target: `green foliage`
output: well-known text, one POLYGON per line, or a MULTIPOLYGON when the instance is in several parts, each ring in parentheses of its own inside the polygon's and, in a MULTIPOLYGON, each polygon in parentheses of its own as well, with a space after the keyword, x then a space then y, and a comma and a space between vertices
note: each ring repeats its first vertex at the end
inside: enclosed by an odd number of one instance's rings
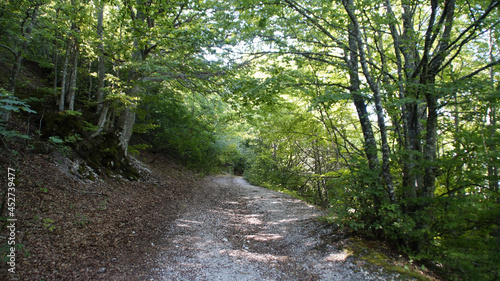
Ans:
POLYGON ((65 116, 74 116, 79 117, 77 116, 82 116, 82 113, 78 111, 70 110, 66 110, 60 113, 62 114, 60 115, 65 116))
POLYGON ((37 113, 31 109, 27 102, 11 95, 3 88, 0 88, 0 135, 1 135, 7 138, 17 137, 22 138, 28 139, 29 136, 20 133, 14 130, 10 130, 6 128, 6 123, 3 119, 5 115, 10 115, 15 112, 23 111, 29 113, 37 113))
POLYGON ((89 122, 85 121, 84 120, 84 125, 83 130, 89 132, 94 132, 98 130, 98 126, 95 125, 89 122))
POLYGON ((65 140, 62 139, 57 136, 53 136, 49 137, 49 142, 53 144, 57 150, 58 151, 63 155, 67 157, 71 156, 72 150, 72 149, 65 140))
POLYGON ((360 235, 389 241, 400 250, 413 258, 459 274, 451 278, 487 280, 498 279, 498 250, 500 238, 498 173, 499 157, 498 103, 499 99, 497 54, 499 38, 498 28, 490 24, 498 19, 498 9, 489 13, 483 2, 469 13, 455 9, 443 28, 423 14, 433 9, 444 16, 449 11, 428 2, 408 3, 413 9, 402 16, 400 2, 388 1, 383 5, 376 1, 353 1, 353 5, 333 5, 327 1, 288 1, 274 5, 255 2, 240 4, 238 11, 244 40, 248 40, 258 52, 269 54, 266 58, 256 57, 241 80, 236 81, 231 88, 236 95, 227 99, 240 103, 244 110, 253 109, 249 117, 256 128, 259 141, 254 151, 257 155, 245 176, 256 184, 270 185, 312 195, 315 201, 330 206, 334 221, 360 235), (355 103, 359 120, 353 120, 352 112, 342 113, 336 106, 352 101, 357 96, 355 103), (296 105, 310 108, 308 113, 289 107, 292 102, 296 105), (377 144, 379 150, 367 151, 363 143, 377 144), (349 128, 354 122, 361 126, 363 131, 349 128), (264 105, 279 103, 282 110, 264 105), (406 21, 403 35, 399 33, 401 23, 406 21), (363 42, 353 49, 353 39, 363 42), (474 72, 491 62, 492 67, 474 72), (459 40, 470 33, 471 40, 459 40), (473 73, 470 79, 459 79, 473 73), (352 65, 352 57, 358 60, 352 65))
MULTIPOLYGON (((11 250, 12 246, 7 244, 8 243, 3 243, 0 247, 0 256, 2 257, 0 260, 2 262, 7 262, 11 259, 7 255, 11 254, 11 250)), ((25 257, 30 257, 30 252, 26 249, 25 245, 20 243, 16 243, 14 247, 17 254, 21 254, 25 257)))
POLYGON ((497 194, 491 193, 487 195, 483 192, 477 192, 450 197, 446 195, 427 200, 419 199, 408 199, 398 204, 391 203, 387 198, 387 194, 381 187, 377 188, 379 182, 377 174, 370 170, 364 162, 355 162, 347 173, 343 173, 342 177, 336 178, 331 181, 332 187, 330 200, 331 220, 342 227, 346 227, 361 235, 375 239, 384 239, 399 247, 399 250, 415 260, 432 261, 429 265, 437 270, 437 265, 446 265, 445 275, 457 280, 492 280, 498 276, 499 253, 500 249, 497 240, 498 227, 497 223, 500 206, 496 202, 497 194), (494 200, 488 200, 485 196, 492 196, 494 200))
POLYGON ((500 211, 500 206, 496 203, 485 200, 484 196, 477 194, 465 195, 467 200, 460 196, 449 197, 445 196, 437 198, 429 209, 434 216, 430 225, 429 230, 432 236, 432 242, 426 250, 420 252, 420 258, 431 259, 447 266, 455 279, 470 280, 492 280, 499 276, 498 265, 500 261, 498 238, 494 235, 498 233, 498 215, 500 211))
POLYGON ((43 135, 47 138, 53 140, 55 144, 61 141, 61 140, 68 144, 73 143, 81 139, 81 135, 84 131, 84 123, 85 119, 81 117, 81 113, 76 111, 62 111, 64 112, 50 113, 46 114, 44 118, 43 135))
POLYGON ((109 200, 105 199, 103 200, 99 203, 99 205, 98 210, 103 211, 103 210, 107 210, 108 201, 109 200))
POLYGON ((64 142, 65 141, 60 138, 56 136, 51 136, 50 138, 49 136, 49 141, 54 144, 63 144, 64 142))
POLYGON ((261 153, 254 160, 251 166, 245 173, 245 177, 250 183, 262 185, 281 186, 283 185, 282 179, 285 177, 280 173, 277 163, 271 159, 270 155, 261 153))
POLYGON ((128 152, 132 155, 139 155, 141 150, 145 150, 152 147, 151 145, 143 143, 143 144, 130 145, 128 148, 128 152))
MULTIPOLYGON (((76 216, 76 222, 81 226, 85 226, 87 223, 89 219, 85 214, 83 214, 77 213, 76 216)), ((104 202, 104 206, 105 208, 105 204, 104 202)), ((101 205, 100 206, 101 208, 101 205)))
POLYGON ((350 172, 337 179, 333 182, 330 200, 331 220, 342 227, 348 227, 356 233, 375 239, 386 239, 399 247, 400 251, 407 254, 415 260, 432 261, 429 265, 437 270, 437 265, 446 265, 446 275, 455 280, 494 280, 498 275, 499 254, 500 249, 495 236, 498 231, 497 221, 500 210, 499 205, 493 201, 485 200, 484 194, 478 193, 452 197, 444 196, 429 200, 406 200, 399 205, 390 203, 384 191, 379 188, 379 192, 372 187, 377 186, 377 175, 369 170, 366 164, 358 163, 350 172))
POLYGON ((244 166, 240 150, 240 138, 236 136, 231 136, 227 128, 232 124, 226 122, 229 118, 228 106, 215 96, 205 97, 197 93, 193 93, 189 96, 184 96, 177 93, 173 93, 163 89, 158 91, 156 96, 146 97, 138 111, 139 120, 136 127, 142 128, 138 133, 142 133, 145 139, 150 142, 154 150, 160 150, 176 156, 189 167, 200 171, 212 173, 225 169, 223 167, 228 165, 233 166, 237 165, 244 166))
POLYGON ((49 218, 45 218, 44 220, 43 218, 43 227, 44 227, 48 230, 52 232, 53 231, 57 228, 56 227, 53 223, 55 222, 53 220, 49 218))

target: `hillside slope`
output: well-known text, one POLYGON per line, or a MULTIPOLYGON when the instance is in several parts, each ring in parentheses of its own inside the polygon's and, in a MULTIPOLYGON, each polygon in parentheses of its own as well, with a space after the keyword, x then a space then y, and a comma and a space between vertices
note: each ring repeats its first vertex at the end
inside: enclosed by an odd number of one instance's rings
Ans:
MULTIPOLYGON (((46 154, 34 154, 19 147, 20 152, 16 157, 1 150, 0 164, 2 178, 6 177, 8 168, 15 169, 16 197, 16 204, 14 212, 16 220, 16 277, 22 280, 143 280, 150 272, 151 259, 157 251, 153 243, 161 238, 170 223, 175 217, 180 205, 198 185, 193 174, 166 158, 150 154, 143 155, 140 159, 149 162, 148 167, 138 161, 133 162, 143 178, 138 181, 131 181, 117 177, 103 178, 96 175, 80 160, 71 161, 56 151, 46 154)), ((0 266, 0 280, 10 280, 14 275, 7 273, 8 265, 3 261, 0 266)), ((9 234, 4 227, 0 241, 3 245, 9 234)))

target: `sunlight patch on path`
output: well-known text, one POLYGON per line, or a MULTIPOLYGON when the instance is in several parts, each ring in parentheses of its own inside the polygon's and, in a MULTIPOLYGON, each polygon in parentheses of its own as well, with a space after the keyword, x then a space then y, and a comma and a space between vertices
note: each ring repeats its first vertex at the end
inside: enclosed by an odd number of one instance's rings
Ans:
POLYGON ((359 269, 351 262, 346 261, 349 254, 332 247, 321 246, 326 250, 318 251, 319 246, 323 243, 319 237, 322 228, 315 218, 326 214, 323 211, 285 194, 250 185, 240 177, 209 177, 204 187, 196 192, 186 205, 185 210, 166 233, 164 251, 159 259, 158 274, 161 277, 153 280, 220 280, 225 281, 248 280, 392 280, 385 277, 377 278, 359 269))
POLYGON ((285 262, 288 258, 288 256, 281 256, 269 254, 263 254, 252 252, 245 250, 230 250, 228 251, 221 251, 221 253, 226 254, 226 253, 230 256, 235 258, 238 259, 257 262, 261 262, 266 263, 279 261, 281 262, 285 262))

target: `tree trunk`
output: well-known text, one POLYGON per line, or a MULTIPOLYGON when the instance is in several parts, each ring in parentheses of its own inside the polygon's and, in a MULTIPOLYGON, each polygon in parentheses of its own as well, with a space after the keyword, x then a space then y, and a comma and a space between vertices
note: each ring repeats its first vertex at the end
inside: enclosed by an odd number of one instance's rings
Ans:
POLYGON ((344 7, 350 18, 351 22, 350 35, 356 40, 357 46, 357 51, 364 76, 367 81, 374 96, 375 106, 382 145, 382 176, 385 183, 385 186, 389 195, 391 202, 395 202, 395 192, 389 165, 390 159, 390 150, 387 138, 387 132, 380 91, 379 87, 373 78, 368 68, 366 54, 359 24, 357 18, 352 10, 353 0, 343 0, 344 7))
MULTIPOLYGON (((497 152, 497 143, 498 142, 494 141, 497 134, 497 126, 496 103, 490 103, 489 108, 489 141, 488 152, 490 155, 490 160, 488 164, 488 184, 490 189, 494 192, 500 193, 499 179, 497 163, 498 163, 497 152)), ((500 91, 500 87, 495 87, 494 68, 490 67, 490 73, 491 92, 500 91)), ((489 33, 489 48, 490 62, 494 62, 493 49, 493 38, 491 30, 489 33)), ((497 244, 500 245, 500 216, 497 216, 496 223, 497 228, 494 234, 496 237, 497 244)), ((497 197, 496 203, 500 205, 500 197, 497 197)))
POLYGON ((61 95, 59 101, 59 111, 64 111, 65 107, 66 86, 66 82, 67 78, 69 61, 71 52, 72 44, 72 40, 68 37, 64 62, 63 67, 62 75, 61 88, 61 95))
MULTIPOLYGON (((54 70, 53 90, 54 97, 55 95, 56 97, 58 90, 57 92, 58 78, 58 69, 59 63, 58 65, 59 57, 59 46, 57 38, 59 34, 59 31, 56 31, 54 42, 53 58, 54 70)), ((60 9, 56 9, 56 18, 55 20, 57 21, 59 14, 60 9)))
POLYGON ((318 140, 314 140, 312 144, 313 155, 314 159, 314 174, 318 177, 315 180, 316 189, 318 194, 319 199, 322 204, 326 204, 326 199, 323 195, 324 191, 321 181, 322 181, 321 176, 323 172, 321 160, 320 144, 319 146, 318 140))
POLYGON ((73 59, 72 72, 70 82, 70 86, 68 98, 68 110, 74 111, 74 105, 77 87, 76 84, 77 84, 78 62, 79 51, 78 50, 78 43, 76 38, 75 38, 73 46, 73 59))
MULTIPOLYGON (((489 125, 490 129, 489 134, 490 142, 489 140, 488 152, 491 156, 490 161, 488 168, 489 188, 493 191, 500 192, 498 172, 496 164, 498 160, 496 156, 497 152, 497 143, 494 141, 496 133, 497 127, 497 123, 496 106, 494 103, 490 103, 489 108, 489 125)), ((490 67, 490 73, 491 92, 500 91, 500 87, 495 87, 494 68, 490 67)), ((493 41, 492 30, 489 33, 489 50, 490 62, 495 61, 493 53, 493 41)), ((500 205, 500 197, 496 199, 500 205)), ((499 238, 500 243, 500 235, 499 238)), ((500 228, 499 231, 500 234, 500 228)))
POLYGON ((103 1, 96 1, 95 6, 96 4, 97 16, 98 20, 97 25, 97 34, 99 38, 98 51, 99 55, 98 60, 98 70, 97 68, 98 74, 98 79, 97 88, 98 86, 97 95, 97 113, 99 113, 103 107, 104 96, 104 92, 105 72, 105 60, 103 56, 103 17, 104 5, 103 1))
MULTIPOLYGON (((424 183, 422 195, 425 198, 430 198, 434 196, 436 177, 436 166, 435 161, 437 153, 437 136, 438 114, 438 99, 440 95, 436 90, 435 85, 436 78, 441 67, 446 57, 453 25, 455 6, 455 0, 450 0, 444 2, 445 8, 443 9, 444 29, 437 46, 433 53, 432 59, 430 59, 430 49, 432 44, 433 30, 441 24, 433 25, 432 15, 434 11, 431 12, 431 20, 426 35, 426 39, 422 61, 420 63, 422 66, 422 73, 420 77, 420 84, 423 90, 427 104, 427 119, 426 134, 424 150, 424 155, 426 162, 424 170, 424 183)), ((431 8, 437 10, 437 4, 433 4, 431 8)))
MULTIPOLYGON (((488 169, 489 187, 492 191, 500 192, 498 172, 498 169, 496 165, 498 161, 497 156, 497 144, 494 140, 497 134, 496 129, 497 131, 497 122, 496 109, 494 105, 491 105, 489 109, 489 125, 490 129, 489 131, 490 137, 488 148, 488 152, 491 156, 490 157, 490 161, 488 165, 488 169)), ((498 198, 498 202, 500 203, 500 198, 498 198)))
POLYGON ((93 138, 100 134, 106 127, 106 122, 110 120, 108 118, 109 107, 110 109, 110 104, 106 103, 102 108, 99 114, 99 118, 97 126, 99 126, 98 127, 97 131, 93 133, 90 137, 91 138, 93 138))
MULTIPOLYGON (((9 83, 7 89, 7 91, 11 93, 13 95, 15 94, 16 82, 22 65, 23 57, 23 50, 21 49, 15 54, 14 63, 10 72, 9 83)), ((24 47, 27 44, 23 44, 24 47)))
POLYGON ((353 27, 352 22, 349 26, 349 44, 348 57, 346 61, 349 68, 350 84, 350 91, 352 95, 353 101, 357 111, 364 138, 364 145, 365 153, 367 157, 370 169, 373 171, 379 171, 379 160, 377 154, 377 146, 371 123, 364 98, 360 93, 360 82, 358 68, 358 57, 357 53, 358 45, 357 41, 352 32, 353 27))
MULTIPOLYGON (((124 109, 119 113, 118 128, 117 126, 118 131, 117 134, 119 138, 120 142, 120 146, 124 151, 126 157, 127 155, 128 144, 132 135, 133 127, 135 123, 135 109, 136 105, 132 103, 133 104, 126 105, 124 109)), ((135 62, 139 62, 145 59, 147 54, 143 53, 143 51, 139 47, 138 41, 135 39, 134 44, 135 51, 132 56, 132 60, 135 62)), ((145 22, 146 16, 143 11, 139 9, 135 12, 129 7, 131 15, 132 20, 135 21, 145 22)), ((128 74, 128 82, 130 83, 138 80, 139 76, 135 70, 131 69, 128 74)), ((139 90, 138 86, 133 86, 132 90, 128 93, 132 96, 139 90)), ((138 7, 139 6, 144 4, 142 0, 137 0, 138 7)))
POLYGON ((428 111, 426 131, 426 141, 424 149, 424 156, 426 161, 424 171, 424 184, 422 192, 422 196, 425 198, 431 198, 434 196, 436 176, 436 167, 434 162, 436 158, 437 138, 438 112, 437 114, 438 106, 438 100, 435 93, 434 87, 428 89, 425 95, 427 102, 427 107, 428 111))
POLYGON ((118 121, 118 128, 120 128, 120 132, 118 133, 119 143, 120 146, 123 150, 126 157, 127 155, 128 146, 130 138, 132 135, 133 129, 135 122, 135 108, 131 105, 125 108, 125 109, 121 111, 119 120, 118 121))
MULTIPOLYGON (((386 0, 385 4, 387 13, 389 20, 389 28, 394 44, 394 51, 396 58, 398 79, 399 99, 405 101, 407 93, 404 84, 405 78, 403 72, 408 73, 411 75, 416 66, 414 60, 408 60, 409 55, 407 46, 402 42, 406 42, 401 37, 407 37, 408 30, 414 29, 411 23, 413 18, 407 13, 411 13, 411 8, 404 12, 403 17, 404 32, 402 36, 399 34, 399 30, 394 23, 397 19, 392 8, 390 1, 386 0), (405 58, 405 64, 403 67, 403 58, 405 58)), ((417 181, 414 171, 415 156, 413 152, 415 147, 412 140, 416 140, 416 138, 410 138, 410 117, 409 110, 410 104, 405 103, 400 106, 401 111, 402 129, 402 138, 400 142, 403 146, 407 154, 400 155, 401 162, 403 167, 402 184, 404 191, 404 198, 416 198, 417 181)), ((398 122, 393 122, 396 127, 398 122)))
POLYGON ((54 95, 57 95, 58 74, 58 62, 59 58, 58 49, 58 45, 57 40, 54 40, 54 52, 53 57, 54 71, 53 90, 54 95))
POLYGON ((407 127, 406 131, 406 141, 405 143, 407 156, 405 161, 406 173, 408 181, 405 185, 408 189, 406 193, 409 198, 416 198, 420 188, 423 186, 423 180, 421 174, 417 171, 419 168, 417 164, 421 156, 422 151, 421 146, 421 113, 423 109, 416 100, 420 99, 417 89, 414 85, 410 85, 416 83, 415 78, 412 78, 417 68, 417 64, 420 59, 418 50, 415 44, 411 44, 415 41, 415 34, 413 17, 415 12, 413 8, 407 4, 403 4, 403 32, 400 39, 398 37, 397 47, 403 55, 404 59, 404 70, 406 74, 406 78, 409 82, 404 92, 407 93, 407 97, 411 98, 413 101, 405 103, 402 106, 407 114, 405 119, 407 127))

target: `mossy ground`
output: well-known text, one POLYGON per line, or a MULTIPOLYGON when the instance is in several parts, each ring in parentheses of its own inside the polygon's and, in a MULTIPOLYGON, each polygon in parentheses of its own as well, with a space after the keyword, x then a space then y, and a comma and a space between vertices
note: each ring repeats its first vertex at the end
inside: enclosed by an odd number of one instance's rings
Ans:
POLYGON ((414 280, 423 281, 438 280, 425 266, 416 264, 411 261, 400 256, 396 256, 383 242, 377 241, 368 241, 357 238, 353 238, 347 246, 346 249, 353 257, 366 261, 365 266, 377 265, 383 267, 385 271, 399 273, 402 280, 414 280))

